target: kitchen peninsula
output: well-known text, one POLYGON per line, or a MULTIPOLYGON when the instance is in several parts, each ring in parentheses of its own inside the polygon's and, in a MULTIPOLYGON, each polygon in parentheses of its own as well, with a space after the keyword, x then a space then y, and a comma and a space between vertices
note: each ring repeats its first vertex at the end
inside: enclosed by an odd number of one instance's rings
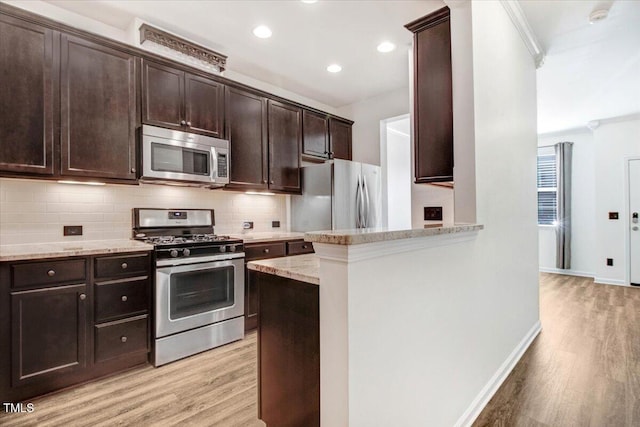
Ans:
MULTIPOLYGON (((311 232, 305 234, 305 240, 313 243, 316 254, 248 263, 249 273, 260 277, 260 391, 264 392, 260 399, 261 416, 269 425, 271 413, 283 425, 281 415, 295 406, 289 400, 286 408, 278 408, 273 384, 279 380, 292 389, 279 391, 284 396, 306 396, 300 402, 299 417, 313 415, 314 393, 320 397, 318 407, 323 426, 402 424, 402 414, 412 417, 430 405, 437 405, 442 398, 437 389, 447 380, 445 373, 455 374, 456 367, 447 365, 447 353, 458 351, 473 324, 473 319, 481 312, 460 312, 457 301, 472 298, 459 284, 472 281, 474 266, 473 248, 482 225, 464 224, 459 225, 407 230, 366 229, 311 232), (286 376, 274 377, 273 360, 265 350, 284 343, 293 349, 286 357, 286 363, 276 361, 286 376), (275 329, 278 321, 290 324, 286 335, 268 333, 275 329), (319 391, 311 380, 319 376, 319 391), (306 390, 300 378, 308 380, 306 390), (315 348, 318 354, 307 352, 315 348)), ((460 405, 467 407, 468 402, 461 401, 460 405)))

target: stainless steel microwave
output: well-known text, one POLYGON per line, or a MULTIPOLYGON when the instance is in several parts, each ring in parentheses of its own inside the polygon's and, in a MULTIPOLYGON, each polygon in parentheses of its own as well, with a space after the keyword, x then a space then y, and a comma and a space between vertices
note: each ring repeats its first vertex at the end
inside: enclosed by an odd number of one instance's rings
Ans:
POLYGON ((146 182, 159 182, 212 187, 222 186, 229 183, 229 142, 226 140, 152 126, 142 125, 142 172, 141 181, 146 182))

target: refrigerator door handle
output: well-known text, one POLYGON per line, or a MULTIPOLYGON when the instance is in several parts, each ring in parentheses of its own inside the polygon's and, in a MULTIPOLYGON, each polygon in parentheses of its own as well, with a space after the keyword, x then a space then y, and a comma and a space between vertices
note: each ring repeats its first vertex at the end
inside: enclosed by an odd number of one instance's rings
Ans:
POLYGON ((360 203, 361 198, 360 179, 359 175, 357 178, 356 192, 355 203, 356 222, 355 227, 357 228, 361 228, 361 207, 360 209, 361 201, 360 203))
POLYGON ((366 183, 366 179, 364 175, 363 178, 362 184, 363 190, 363 201, 364 199, 363 208, 363 224, 364 228, 370 227, 371 222, 369 221, 370 211, 370 205, 369 192, 366 183))

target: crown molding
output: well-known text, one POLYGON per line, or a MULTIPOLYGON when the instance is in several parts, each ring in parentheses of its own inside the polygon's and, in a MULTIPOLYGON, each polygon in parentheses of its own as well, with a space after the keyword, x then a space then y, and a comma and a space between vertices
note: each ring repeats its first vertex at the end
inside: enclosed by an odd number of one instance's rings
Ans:
POLYGON ((500 0, 500 2, 512 21, 535 62, 536 68, 540 68, 543 65, 545 53, 530 25, 522 9, 518 0, 500 0))

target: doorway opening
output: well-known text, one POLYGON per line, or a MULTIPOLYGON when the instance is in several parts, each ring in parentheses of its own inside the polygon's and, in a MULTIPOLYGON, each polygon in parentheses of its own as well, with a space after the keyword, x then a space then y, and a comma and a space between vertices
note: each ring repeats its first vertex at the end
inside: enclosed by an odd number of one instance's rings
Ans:
POLYGON ((380 151, 380 156, 382 169, 383 193, 383 222, 391 229, 410 229, 412 224, 411 186, 412 176, 410 126, 409 114, 382 120, 380 124, 380 151))
POLYGON ((628 226, 627 230, 628 242, 629 278, 628 283, 633 286, 640 286, 640 158, 629 158, 627 166, 628 200, 628 226))

